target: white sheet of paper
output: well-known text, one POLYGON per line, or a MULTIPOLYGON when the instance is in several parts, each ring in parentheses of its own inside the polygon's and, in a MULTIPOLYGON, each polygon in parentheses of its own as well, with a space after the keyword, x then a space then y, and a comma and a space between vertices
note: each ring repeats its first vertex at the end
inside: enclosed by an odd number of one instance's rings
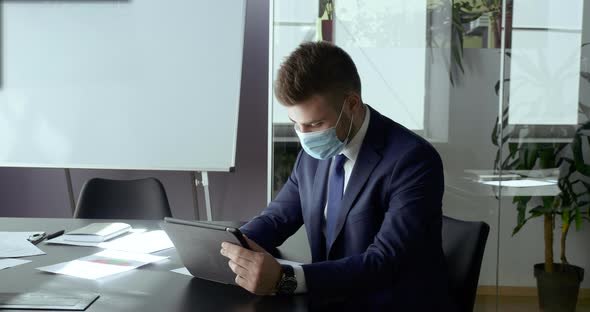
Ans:
POLYGON ((108 242, 100 243, 97 247, 108 249, 147 254, 175 247, 172 242, 163 230, 158 230, 142 233, 138 233, 130 235, 108 242))
POLYGON ((38 233, 42 233, 42 231, 19 232, 12 232, 0 231, 0 238, 11 239, 22 239, 26 240, 31 236, 38 233))
POLYGON ((49 240, 46 241, 47 244, 52 244, 69 245, 73 246, 92 247, 97 247, 101 243, 90 242, 86 242, 68 241, 63 238, 63 236, 60 236, 53 239, 49 240))
POLYGON ((39 270, 52 273, 61 274, 88 279, 97 279, 111 275, 132 270, 144 265, 166 259, 169 257, 164 257, 110 250, 104 250, 104 251, 85 257, 75 260, 37 268, 39 270))
POLYGON ((188 271, 189 270, 185 267, 180 267, 182 268, 175 269, 170 271, 173 272, 184 275, 191 276, 193 275, 188 271))
POLYGON ((23 257, 40 255, 44 255, 46 253, 28 241, 27 238, 32 235, 40 232, 0 232, 0 258, 8 258, 23 257))
POLYGON ((133 229, 128 233, 131 233, 122 237, 115 238, 109 241, 105 242, 85 242, 73 241, 65 240, 63 235, 50 240, 47 240, 46 243, 51 244, 69 245, 73 246, 92 247, 99 247, 100 244, 108 243, 113 242, 120 239, 123 239, 131 235, 137 234, 138 233, 142 233, 146 231, 145 229, 133 229))
POLYGON ((0 259, 0 270, 17 266, 23 264, 31 262, 31 260, 13 259, 0 259))
POLYGON ((94 259, 97 257, 99 257, 111 259, 138 263, 135 267, 143 266, 143 265, 163 260, 169 258, 164 256, 157 256, 145 254, 137 253, 133 253, 121 251, 111 250, 105 250, 95 254, 85 257, 78 259, 88 261, 88 259, 94 259))
POLYGON ((479 183, 489 185, 507 187, 515 187, 519 188, 526 187, 535 187, 548 186, 557 184, 557 180, 546 180, 542 181, 542 180, 523 179, 521 180, 495 181, 483 181, 479 183))
POLYGON ((43 267, 37 268, 39 270, 51 273, 67 275, 87 279, 98 279, 107 276, 127 271, 133 270, 135 267, 126 266, 112 265, 76 260, 65 262, 43 267))

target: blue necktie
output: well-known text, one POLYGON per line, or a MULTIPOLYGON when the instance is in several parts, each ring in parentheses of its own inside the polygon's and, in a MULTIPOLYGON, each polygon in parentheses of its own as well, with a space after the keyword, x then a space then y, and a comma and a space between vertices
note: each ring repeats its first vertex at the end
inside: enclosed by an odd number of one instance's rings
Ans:
POLYGON ((344 178, 345 174, 344 169, 344 164, 347 159, 345 155, 339 154, 333 158, 333 164, 329 179, 328 200, 327 204, 326 223, 326 247, 329 247, 331 242, 336 237, 332 237, 337 233, 334 233, 341 205, 344 187, 344 178))

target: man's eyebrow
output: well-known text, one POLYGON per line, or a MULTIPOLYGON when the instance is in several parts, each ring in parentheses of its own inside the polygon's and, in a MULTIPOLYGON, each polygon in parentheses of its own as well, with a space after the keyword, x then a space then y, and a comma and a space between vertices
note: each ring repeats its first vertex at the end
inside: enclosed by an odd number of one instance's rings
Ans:
MULTIPOLYGON (((315 120, 310 122, 302 123, 300 124, 307 126, 309 126, 322 121, 324 120, 322 119, 318 120, 315 120)), ((292 123, 298 123, 292 119, 290 118, 292 117, 288 117, 292 123)))

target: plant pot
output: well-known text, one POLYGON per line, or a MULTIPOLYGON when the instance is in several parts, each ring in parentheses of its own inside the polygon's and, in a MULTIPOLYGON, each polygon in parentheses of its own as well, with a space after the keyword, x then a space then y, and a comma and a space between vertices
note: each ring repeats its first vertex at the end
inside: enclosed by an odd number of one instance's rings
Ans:
POLYGON ((572 265, 568 265, 554 264, 554 272, 550 273, 545 272, 543 263, 534 265, 534 273, 537 280, 537 285, 540 310, 546 312, 575 312, 581 280, 582 282, 585 269, 572 265))
MULTIPOLYGON (((505 46, 506 50, 511 48, 512 22, 513 4, 508 2, 506 13, 506 27, 505 46)), ((494 26, 495 48, 501 48, 501 42, 502 20, 502 16, 501 12, 495 15, 494 26)))
POLYGON ((321 22, 321 26, 322 40, 324 41, 333 42, 333 20, 322 20, 321 22))

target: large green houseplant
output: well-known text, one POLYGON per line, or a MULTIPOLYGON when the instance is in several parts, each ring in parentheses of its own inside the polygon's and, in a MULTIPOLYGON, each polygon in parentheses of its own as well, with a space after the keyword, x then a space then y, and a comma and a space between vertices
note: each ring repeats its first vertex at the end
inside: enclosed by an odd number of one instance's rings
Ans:
MULTIPOLYGON (((502 0, 429 0, 427 5, 429 16, 437 15, 439 17, 436 22, 431 25, 427 37, 428 46, 433 48, 446 47, 450 49, 451 57, 453 62, 449 66, 449 79, 454 86, 460 74, 464 73, 463 58, 463 54, 464 38, 466 35, 465 25, 470 23, 480 18, 485 15, 489 15, 490 27, 492 27, 494 36, 499 39, 502 7, 502 0), (437 34, 444 33, 450 26, 450 39, 443 35, 441 40, 437 34)), ((508 5, 511 5, 512 0, 508 0, 508 5)))
MULTIPOLYGON (((580 103, 579 108, 580 119, 586 122, 576 130, 571 142, 564 143, 556 140, 541 143, 535 140, 526 140, 527 133, 534 133, 540 126, 552 138, 567 136, 567 129, 562 126, 508 125, 508 103, 503 110, 501 128, 498 117, 492 134, 492 143, 498 147, 494 169, 504 173, 525 173, 535 171, 545 172, 558 170, 559 174, 557 181, 559 193, 553 196, 514 196, 513 201, 517 210, 517 221, 512 235, 517 234, 530 219, 544 218, 545 263, 535 265, 535 274, 538 283, 539 303, 543 311, 575 311, 577 297, 584 270, 569 263, 566 256, 566 240, 573 224, 577 230, 581 229, 584 220, 590 221, 590 165, 584 159, 583 155, 590 152, 584 142, 590 143, 590 108, 580 103), (553 250, 554 228, 557 220, 561 220, 560 255, 560 263, 555 263, 553 250)), ((590 82, 590 73, 582 72, 581 76, 586 82, 590 82)), ((499 81, 496 85, 496 93, 498 93, 499 81)), ((509 78, 504 83, 510 83, 509 78)))

